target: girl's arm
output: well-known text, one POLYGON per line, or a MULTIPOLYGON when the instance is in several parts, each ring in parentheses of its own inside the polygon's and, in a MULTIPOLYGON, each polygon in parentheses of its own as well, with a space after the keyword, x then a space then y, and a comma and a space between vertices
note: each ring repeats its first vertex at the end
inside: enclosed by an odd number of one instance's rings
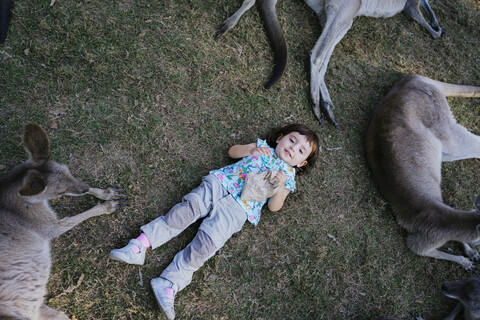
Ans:
POLYGON ((256 155, 261 156, 266 155, 270 156, 274 154, 273 153, 271 149, 266 147, 257 147, 255 142, 250 144, 244 145, 235 145, 230 148, 228 152, 228 154, 231 158, 236 159, 245 157, 251 155, 256 155))
POLYGON ((268 204, 268 209, 273 212, 279 211, 283 206, 286 198, 290 192, 289 190, 285 188, 286 176, 284 172, 278 172, 274 179, 276 179, 280 181, 281 185, 277 192, 269 199, 268 204))

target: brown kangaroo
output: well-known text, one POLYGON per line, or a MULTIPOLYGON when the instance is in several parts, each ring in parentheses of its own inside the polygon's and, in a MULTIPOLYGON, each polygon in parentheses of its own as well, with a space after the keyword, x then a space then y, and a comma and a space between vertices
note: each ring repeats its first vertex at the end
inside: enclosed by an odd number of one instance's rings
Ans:
MULTIPOLYGON (((426 28, 435 39, 439 37, 445 32, 439 27, 437 19, 427 0, 303 0, 317 15, 322 28, 322 32, 311 52, 310 58, 311 94, 315 116, 321 122, 321 107, 329 119, 337 128, 333 112, 334 107, 325 83, 324 78, 329 61, 335 47, 352 27, 354 19, 359 16, 378 17, 390 17, 402 11, 426 28), (420 6, 424 9, 430 23, 424 18, 420 6)), ((275 56, 275 64, 272 76, 265 86, 266 90, 280 79, 286 67, 287 61, 287 47, 281 27, 276 14, 276 6, 277 0, 259 0, 259 9, 263 17, 265 28, 270 39, 275 56)), ((234 27, 238 22, 241 16, 255 4, 255 0, 244 0, 240 8, 230 17, 225 21, 224 26, 217 32, 216 39, 234 27)))
POLYGON ((126 200, 122 190, 117 188, 101 189, 93 188, 72 176, 67 166, 49 160, 50 143, 44 130, 39 125, 27 124, 24 130, 23 143, 30 156, 28 160, 12 169, 0 181, 0 319, 29 319, 33 320, 48 319, 69 319, 64 313, 48 307, 44 302, 44 298, 51 268, 50 241, 89 218, 121 210, 126 200), (49 205, 49 200, 65 195, 80 196, 89 193, 102 200, 109 200, 75 216, 58 219, 56 214, 49 205))
POLYGON ((474 135, 455 121, 445 96, 480 97, 480 87, 456 85, 441 82, 417 75, 410 75, 398 82, 383 99, 375 110, 366 138, 366 156, 375 181, 390 204, 396 217, 397 223, 407 231, 406 244, 415 254, 457 262, 468 270, 473 268, 472 260, 479 260, 480 256, 471 246, 478 244, 480 237, 477 227, 480 223, 480 195, 475 200, 476 210, 468 211, 457 210, 443 203, 440 184, 441 178, 441 162, 472 158, 480 158, 480 136, 474 135), (449 240, 454 240, 462 243, 468 258, 436 250, 449 240))

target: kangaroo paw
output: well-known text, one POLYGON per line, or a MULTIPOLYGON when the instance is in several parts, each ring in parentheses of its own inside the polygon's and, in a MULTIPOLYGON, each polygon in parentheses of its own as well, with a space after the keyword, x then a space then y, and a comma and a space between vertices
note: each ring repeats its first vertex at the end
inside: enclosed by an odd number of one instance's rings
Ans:
POLYGON ((113 200, 107 201, 99 205, 100 206, 102 206, 105 212, 106 213, 121 212, 128 204, 127 200, 125 199, 121 199, 123 200, 113 200))
POLYGON ((480 277, 480 270, 477 266, 472 264, 472 265, 469 269, 465 269, 468 271, 475 274, 478 277, 480 277))
POLYGON ((480 254, 476 251, 472 251, 472 252, 469 256, 470 260, 471 260, 478 263, 480 260, 480 254))
POLYGON ((410 314, 413 319, 416 320, 424 320, 419 313, 420 312, 415 312, 410 314))
POLYGON ((127 199, 123 189, 115 186, 106 189, 90 188, 88 193, 89 193, 100 199, 105 200, 118 200, 127 199))

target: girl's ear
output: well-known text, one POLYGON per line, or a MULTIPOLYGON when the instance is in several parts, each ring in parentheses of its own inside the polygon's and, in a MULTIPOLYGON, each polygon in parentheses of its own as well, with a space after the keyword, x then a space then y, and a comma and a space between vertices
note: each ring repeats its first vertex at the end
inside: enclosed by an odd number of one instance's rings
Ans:
POLYGON ((301 167, 305 166, 308 162, 306 160, 301 163, 297 165, 297 167, 301 167))
POLYGON ((283 135, 280 135, 276 140, 277 145, 278 143, 283 137, 283 135))

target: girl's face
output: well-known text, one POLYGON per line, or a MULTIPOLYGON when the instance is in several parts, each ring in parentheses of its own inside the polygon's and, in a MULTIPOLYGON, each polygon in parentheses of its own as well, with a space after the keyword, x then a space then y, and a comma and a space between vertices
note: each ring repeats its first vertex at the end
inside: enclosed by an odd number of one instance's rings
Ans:
POLYGON ((307 164, 306 160, 312 152, 312 147, 310 143, 305 136, 298 133, 294 131, 284 136, 280 137, 276 140, 277 144, 275 151, 278 157, 293 167, 301 167, 307 164))

